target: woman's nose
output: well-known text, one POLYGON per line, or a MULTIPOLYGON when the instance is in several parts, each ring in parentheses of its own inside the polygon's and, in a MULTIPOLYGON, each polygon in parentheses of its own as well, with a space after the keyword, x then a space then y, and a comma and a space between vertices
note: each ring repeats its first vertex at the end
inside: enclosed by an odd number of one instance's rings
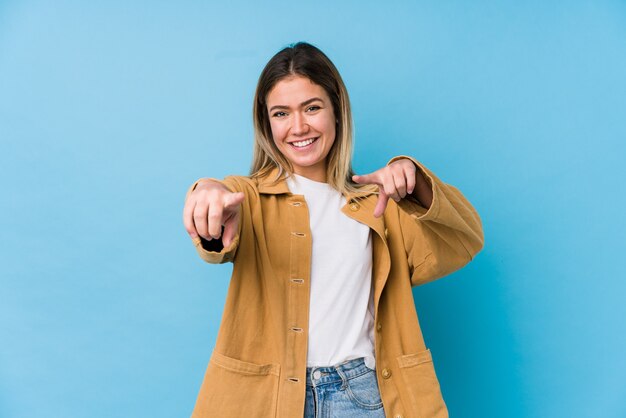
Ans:
POLYGON ((308 130, 308 125, 304 116, 298 112, 295 112, 294 115, 292 127, 292 133, 295 135, 300 135, 305 134, 308 130))

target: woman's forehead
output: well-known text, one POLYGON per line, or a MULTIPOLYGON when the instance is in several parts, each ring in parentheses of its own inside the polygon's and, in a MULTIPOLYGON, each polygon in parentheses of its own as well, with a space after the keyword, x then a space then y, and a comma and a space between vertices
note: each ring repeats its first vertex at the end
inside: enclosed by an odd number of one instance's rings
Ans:
POLYGON ((317 98, 322 101, 328 101, 328 96, 323 87, 313 82, 308 78, 303 76, 295 75, 284 78, 277 82, 267 95, 266 102, 269 107, 278 105, 293 106, 297 106, 313 98, 317 98))

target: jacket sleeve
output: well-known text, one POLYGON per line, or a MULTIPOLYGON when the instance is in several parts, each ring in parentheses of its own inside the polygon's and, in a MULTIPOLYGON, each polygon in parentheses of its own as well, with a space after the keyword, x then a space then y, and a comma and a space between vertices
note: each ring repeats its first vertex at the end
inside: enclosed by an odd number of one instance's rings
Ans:
MULTIPOLYGON (((239 243, 242 226, 242 221, 240 217, 237 233, 228 248, 223 246, 222 237, 208 241, 201 237, 192 240, 200 257, 206 262, 214 264, 219 264, 234 261, 239 243)), ((233 176, 229 176, 222 180, 211 178, 202 178, 193 183, 186 193, 185 202, 201 180, 211 180, 221 184, 228 188, 232 192, 239 192, 243 191, 233 176)), ((224 227, 221 228, 223 232, 224 227)))
POLYGON ((430 185, 433 193, 433 198, 430 208, 426 209, 412 196, 408 196, 398 202, 400 225, 411 276, 411 286, 417 286, 445 276, 465 266, 483 248, 484 238, 481 220, 476 210, 457 188, 443 182, 422 164, 413 158, 405 156, 398 156, 390 160, 388 165, 397 160, 406 158, 412 161, 430 185))

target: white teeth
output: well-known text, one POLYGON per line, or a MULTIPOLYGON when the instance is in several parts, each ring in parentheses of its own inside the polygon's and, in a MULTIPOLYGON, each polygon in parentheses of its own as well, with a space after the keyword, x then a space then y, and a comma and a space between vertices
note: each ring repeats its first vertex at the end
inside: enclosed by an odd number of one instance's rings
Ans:
POLYGON ((311 138, 313 139, 304 140, 304 141, 294 142, 291 144, 297 147, 303 147, 308 145, 315 141, 316 138, 311 138))

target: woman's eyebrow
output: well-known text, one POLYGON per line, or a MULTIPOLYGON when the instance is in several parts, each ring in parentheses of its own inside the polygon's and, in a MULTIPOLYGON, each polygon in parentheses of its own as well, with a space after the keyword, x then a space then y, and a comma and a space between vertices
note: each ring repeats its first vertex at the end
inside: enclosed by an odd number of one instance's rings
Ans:
MULTIPOLYGON (((305 106, 315 101, 321 101, 323 104, 323 100, 322 99, 317 97, 313 97, 305 101, 300 104, 301 107, 305 106)), ((274 105, 276 106, 272 106, 269 110, 270 112, 274 110, 275 109, 288 109, 289 107, 285 105, 274 105)))

